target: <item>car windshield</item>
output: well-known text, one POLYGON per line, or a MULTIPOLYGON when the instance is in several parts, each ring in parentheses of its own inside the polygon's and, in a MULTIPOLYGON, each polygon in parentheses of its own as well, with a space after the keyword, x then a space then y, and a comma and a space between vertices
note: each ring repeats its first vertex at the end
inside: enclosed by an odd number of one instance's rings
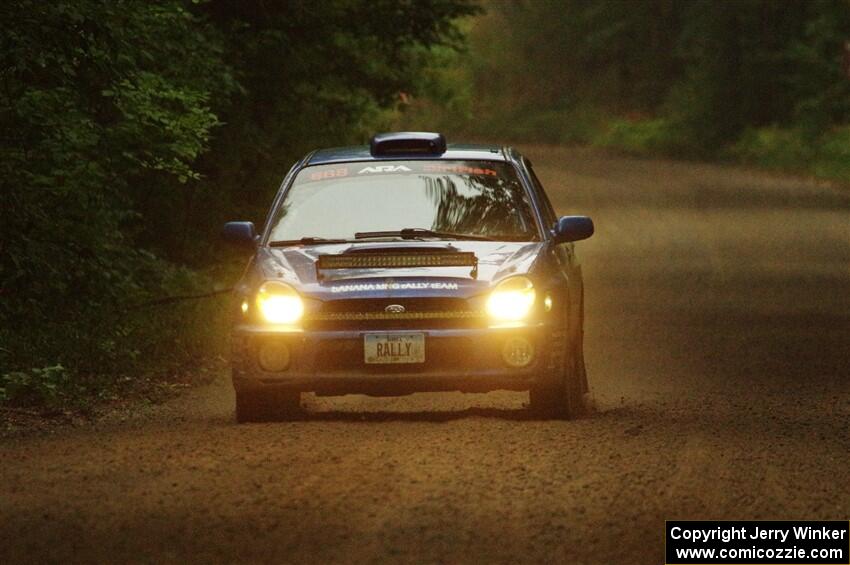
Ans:
POLYGON ((273 218, 270 242, 291 242, 312 243, 327 239, 333 240, 378 237, 431 238, 437 239, 468 238, 534 242, 539 236, 526 192, 520 183, 512 166, 506 163, 486 161, 427 161, 419 160, 346 163, 306 167, 299 173, 273 218))

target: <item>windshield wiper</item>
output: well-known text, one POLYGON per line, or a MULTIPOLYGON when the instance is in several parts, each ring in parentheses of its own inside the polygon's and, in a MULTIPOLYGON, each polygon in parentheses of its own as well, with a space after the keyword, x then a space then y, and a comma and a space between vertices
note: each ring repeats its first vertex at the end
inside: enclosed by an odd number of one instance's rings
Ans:
POLYGON ((351 241, 347 239, 337 238, 307 237, 303 237, 296 240, 281 240, 268 242, 270 247, 282 247, 298 245, 323 244, 330 244, 347 243, 351 241))
POLYGON ((364 239, 388 237, 400 237, 403 239, 414 239, 424 237, 440 238, 462 240, 494 241, 494 239, 486 236, 438 231, 422 228, 406 228, 401 230, 385 231, 359 232, 355 233, 355 239, 364 239))

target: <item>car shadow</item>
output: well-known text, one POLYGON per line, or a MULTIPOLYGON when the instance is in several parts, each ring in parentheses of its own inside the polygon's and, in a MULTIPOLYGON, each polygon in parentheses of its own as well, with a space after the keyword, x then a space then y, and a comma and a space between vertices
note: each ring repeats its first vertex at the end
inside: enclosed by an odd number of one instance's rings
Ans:
POLYGON ((459 410, 409 411, 341 411, 337 410, 319 411, 303 410, 296 419, 302 421, 331 421, 364 422, 407 421, 412 422, 444 422, 472 418, 492 418, 508 420, 537 420, 542 419, 527 408, 485 408, 472 407, 459 410))

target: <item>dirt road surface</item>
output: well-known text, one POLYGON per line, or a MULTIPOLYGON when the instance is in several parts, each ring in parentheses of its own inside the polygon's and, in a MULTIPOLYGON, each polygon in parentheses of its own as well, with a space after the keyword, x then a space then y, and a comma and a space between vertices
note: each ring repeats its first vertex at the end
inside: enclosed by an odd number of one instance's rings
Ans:
POLYGON ((587 363, 598 412, 577 421, 534 421, 525 410, 527 395, 515 393, 423 395, 394 399, 306 397, 312 416, 308 421, 236 426, 232 419, 233 394, 225 378, 125 422, 107 421, 54 434, 2 440, 0 467, 0 561, 213 562, 450 562, 662 563, 664 519, 848 519, 850 508, 850 191, 820 183, 719 166, 606 157, 588 150, 534 147, 526 148, 560 212, 592 214, 598 234, 580 245, 587 290, 587 363))

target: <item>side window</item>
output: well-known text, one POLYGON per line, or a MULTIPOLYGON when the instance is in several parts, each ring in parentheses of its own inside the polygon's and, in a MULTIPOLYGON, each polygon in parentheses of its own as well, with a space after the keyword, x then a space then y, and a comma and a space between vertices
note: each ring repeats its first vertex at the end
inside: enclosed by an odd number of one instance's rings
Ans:
POLYGON ((536 174, 530 161, 526 157, 524 161, 529 173, 536 192, 540 201, 543 205, 544 209, 544 215, 546 218, 549 228, 553 227, 557 220, 557 216, 551 203, 543 188, 542 184, 536 174))

